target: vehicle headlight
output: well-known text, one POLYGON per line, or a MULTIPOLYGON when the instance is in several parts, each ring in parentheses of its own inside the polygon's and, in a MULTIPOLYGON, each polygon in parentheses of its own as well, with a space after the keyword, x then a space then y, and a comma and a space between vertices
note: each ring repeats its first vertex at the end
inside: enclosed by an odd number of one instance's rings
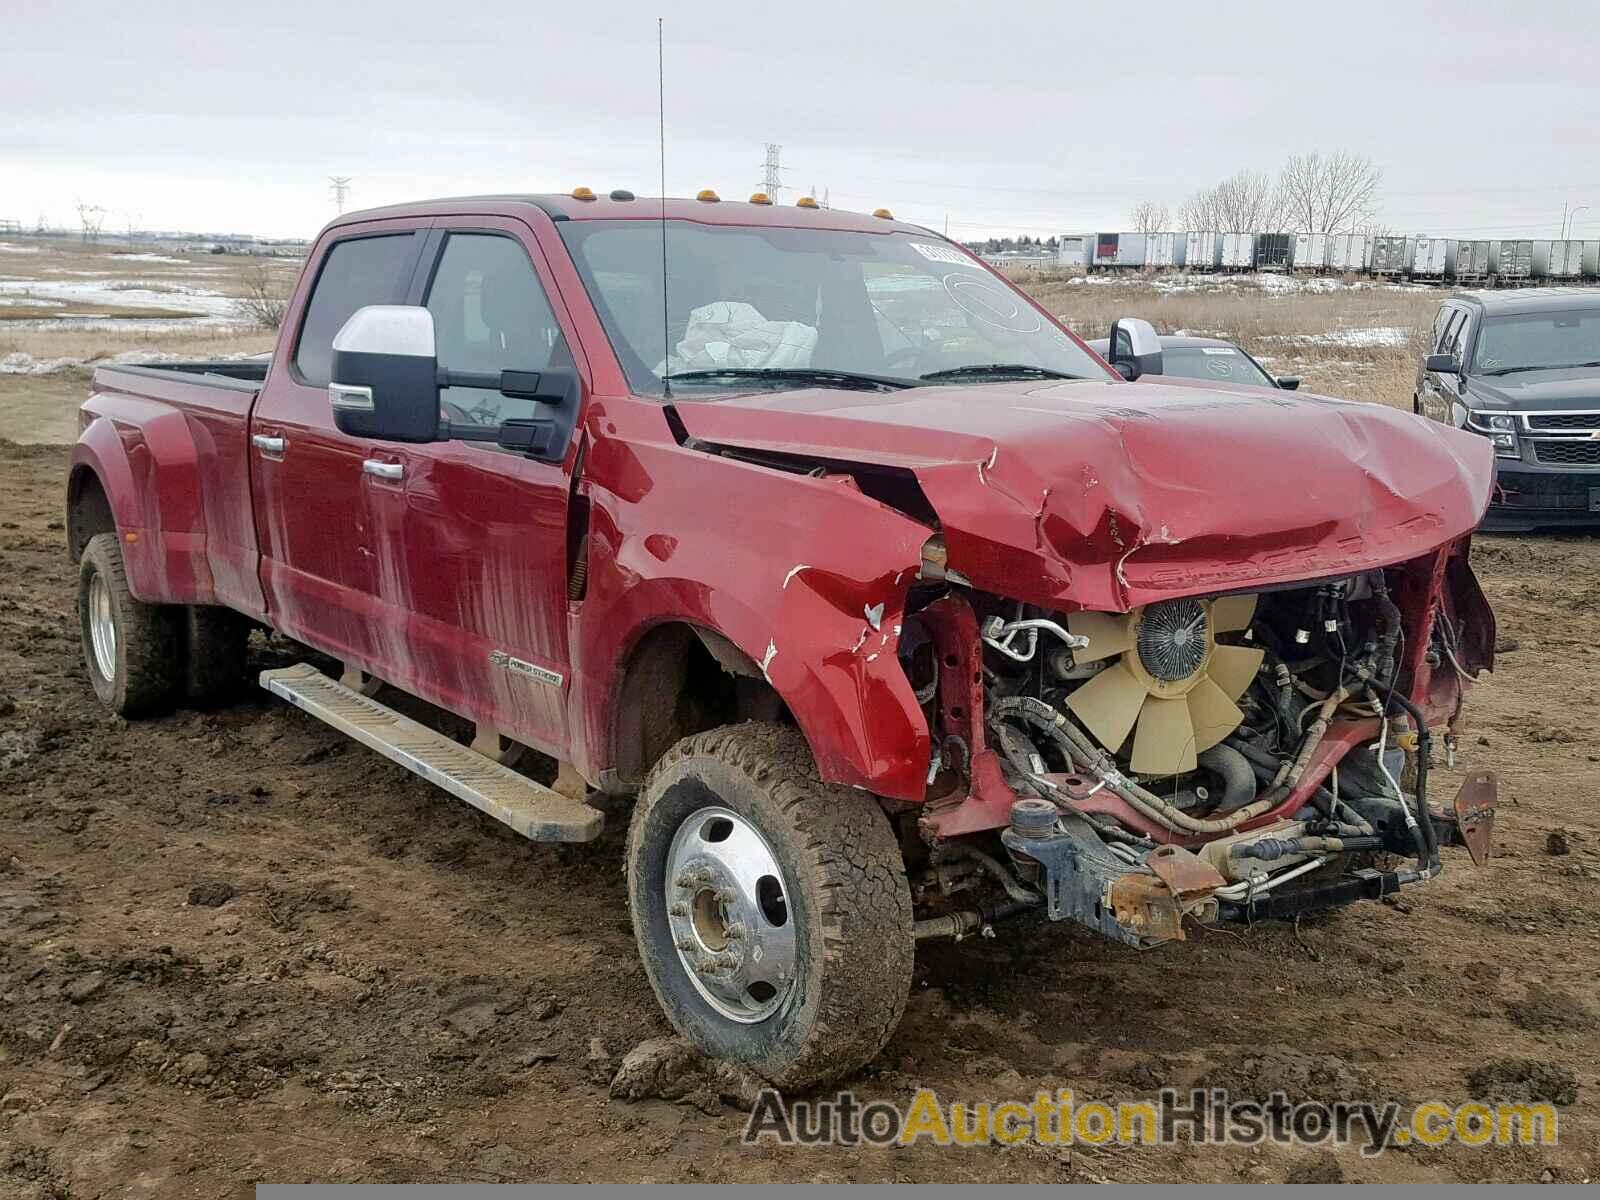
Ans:
POLYGON ((1489 437, 1495 447, 1496 455, 1500 457, 1516 458, 1520 457, 1517 435, 1516 419, 1512 414, 1486 412, 1469 410, 1467 414, 1467 427, 1489 437))

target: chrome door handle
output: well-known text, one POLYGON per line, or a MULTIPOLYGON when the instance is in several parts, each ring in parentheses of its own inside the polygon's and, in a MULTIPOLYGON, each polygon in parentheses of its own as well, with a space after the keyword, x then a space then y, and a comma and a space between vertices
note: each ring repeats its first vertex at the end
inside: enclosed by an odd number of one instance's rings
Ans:
POLYGON ((363 462, 363 472, 378 478, 393 481, 397 481, 403 478, 404 469, 403 464, 395 463, 389 463, 378 460, 368 459, 363 462))
POLYGON ((286 439, 280 436, 270 436, 257 434, 252 436, 251 441, 254 446, 266 453, 282 454, 286 449, 286 439))

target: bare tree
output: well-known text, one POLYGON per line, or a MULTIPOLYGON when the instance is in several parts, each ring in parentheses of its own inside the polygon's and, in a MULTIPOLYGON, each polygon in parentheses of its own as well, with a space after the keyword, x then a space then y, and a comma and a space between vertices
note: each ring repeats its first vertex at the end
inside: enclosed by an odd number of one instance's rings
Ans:
POLYGON ((1185 229, 1242 232, 1276 230, 1283 219, 1283 206, 1280 191, 1266 174, 1242 170, 1214 186, 1195 193, 1186 200, 1180 209, 1180 220, 1185 229))
POLYGON ((263 328, 278 329, 286 314, 292 290, 292 277, 285 272, 275 271, 265 263, 254 263, 243 270, 240 281, 243 294, 234 301, 233 308, 237 315, 263 328))
POLYGON ((1169 227, 1169 210, 1165 204, 1149 200, 1145 200, 1136 205, 1130 213, 1130 226, 1133 231, 1148 233, 1164 231, 1169 227))
POLYGON ((1371 223, 1376 214, 1383 173, 1368 157, 1343 150, 1324 156, 1319 150, 1308 153, 1290 155, 1280 174, 1279 185, 1284 217, 1289 226, 1299 231, 1323 233, 1351 232, 1371 223))

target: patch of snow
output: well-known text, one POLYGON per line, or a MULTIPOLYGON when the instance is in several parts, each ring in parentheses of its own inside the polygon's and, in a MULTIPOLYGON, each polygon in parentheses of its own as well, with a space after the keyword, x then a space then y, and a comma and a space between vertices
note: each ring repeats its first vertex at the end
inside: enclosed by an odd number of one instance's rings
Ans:
POLYGON ((114 255, 120 261, 131 261, 176 264, 185 264, 188 260, 169 256, 151 253, 131 253, 114 255))
POLYGON ((1322 334, 1290 335, 1266 335, 1262 340, 1283 343, 1294 343, 1345 347, 1350 348, 1386 348, 1403 347, 1410 342, 1414 331, 1408 327, 1385 326, 1381 327, 1349 328, 1337 329, 1322 334))
POLYGON ((12 243, 0 242, 0 253, 19 254, 36 254, 40 252, 40 247, 31 247, 20 246, 12 243))

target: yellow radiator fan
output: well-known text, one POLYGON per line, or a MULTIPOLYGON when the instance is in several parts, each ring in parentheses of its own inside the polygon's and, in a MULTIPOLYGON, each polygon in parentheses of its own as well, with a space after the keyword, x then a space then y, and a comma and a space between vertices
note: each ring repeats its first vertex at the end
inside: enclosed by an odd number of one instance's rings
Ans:
POLYGON ((1218 743, 1238 726, 1244 717, 1236 702, 1249 686, 1264 656, 1260 648, 1219 644, 1215 635, 1247 629, 1257 606, 1254 594, 1206 600, 1182 599, 1157 602, 1127 614, 1080 612, 1067 617, 1069 631, 1088 638, 1088 648, 1072 652, 1079 664, 1118 656, 1118 661, 1095 675, 1066 699, 1069 708, 1100 743, 1115 754, 1133 734, 1130 767, 1136 774, 1158 776, 1177 774, 1195 769, 1197 753, 1218 743))

